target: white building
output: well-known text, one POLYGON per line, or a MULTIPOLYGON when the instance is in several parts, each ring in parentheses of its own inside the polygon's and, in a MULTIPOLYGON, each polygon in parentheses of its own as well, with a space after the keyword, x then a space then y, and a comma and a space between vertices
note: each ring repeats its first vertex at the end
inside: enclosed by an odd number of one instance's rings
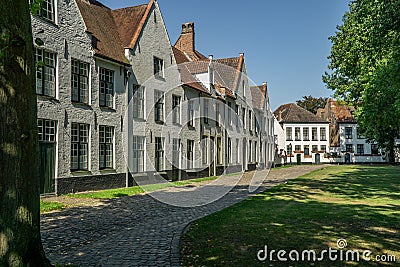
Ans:
POLYGON ((274 114, 283 130, 285 139, 284 154, 286 163, 312 163, 316 164, 323 163, 328 163, 329 161, 327 152, 329 151, 329 122, 325 121, 308 111, 292 103, 282 105, 275 110, 274 114))

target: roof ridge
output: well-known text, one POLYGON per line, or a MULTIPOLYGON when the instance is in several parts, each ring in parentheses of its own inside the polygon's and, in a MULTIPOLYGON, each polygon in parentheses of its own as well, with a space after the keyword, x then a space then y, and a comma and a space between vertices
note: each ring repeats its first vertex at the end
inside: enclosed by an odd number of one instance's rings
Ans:
POLYGON ((150 0, 150 1, 147 6, 146 10, 139 24, 139 26, 136 31, 134 36, 129 46, 129 48, 134 48, 139 38, 141 31, 142 33, 143 27, 150 13, 150 11, 154 4, 155 0, 150 0))

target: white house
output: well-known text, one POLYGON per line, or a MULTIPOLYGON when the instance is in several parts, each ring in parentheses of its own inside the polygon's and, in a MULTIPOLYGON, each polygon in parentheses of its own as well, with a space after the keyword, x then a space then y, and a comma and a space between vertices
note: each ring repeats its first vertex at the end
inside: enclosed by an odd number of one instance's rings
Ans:
POLYGON ((323 120, 319 117, 293 103, 291 103, 282 105, 275 110, 274 114, 283 130, 284 131, 285 139, 284 153, 286 153, 286 163, 312 163, 316 164, 329 162, 327 155, 329 147, 329 122, 323 120))

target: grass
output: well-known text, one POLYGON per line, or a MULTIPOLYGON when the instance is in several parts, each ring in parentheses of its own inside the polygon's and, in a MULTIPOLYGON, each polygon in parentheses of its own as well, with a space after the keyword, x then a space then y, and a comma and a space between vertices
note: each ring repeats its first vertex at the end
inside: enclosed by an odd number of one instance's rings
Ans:
POLYGON ((380 263, 372 261, 351 262, 337 261, 307 262, 278 262, 275 252, 274 261, 259 262, 256 254, 267 245, 269 251, 285 249, 288 253, 292 250, 314 250, 318 253, 329 247, 337 249, 336 241, 341 238, 347 239, 348 249, 371 250, 373 255, 384 254, 393 255, 400 261, 400 236, 399 232, 400 214, 400 168, 385 166, 374 167, 368 166, 336 166, 312 172, 286 184, 277 186, 265 192, 231 207, 196 221, 181 239, 181 251, 183 266, 399 266, 398 263, 380 263))
POLYGON ((67 207, 66 206, 66 205, 62 203, 58 202, 52 202, 40 201, 40 212, 43 213, 49 212, 52 211, 61 210, 67 207))
POLYGON ((112 189, 86 193, 67 194, 67 196, 75 198, 83 198, 104 199, 109 199, 126 196, 130 196, 140 194, 147 192, 150 192, 169 187, 178 186, 183 186, 187 185, 206 181, 210 181, 214 180, 218 178, 217 176, 212 176, 214 177, 209 177, 193 179, 189 180, 181 181, 167 183, 146 185, 142 186, 135 186, 127 188, 112 189))

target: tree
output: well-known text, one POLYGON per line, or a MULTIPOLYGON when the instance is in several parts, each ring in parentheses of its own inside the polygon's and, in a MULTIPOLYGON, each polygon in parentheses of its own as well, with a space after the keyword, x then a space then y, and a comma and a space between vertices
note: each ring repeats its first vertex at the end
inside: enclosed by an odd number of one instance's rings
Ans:
POLYGON ((50 266, 49 262, 45 257, 40 236, 40 214, 37 130, 37 113, 34 77, 33 47, 28 0, 18 0, 8 1, 2 0, 0 6, 0 120, 1 124, 0 131, 0 266, 50 266))
POLYGON ((319 108, 324 108, 327 100, 328 99, 323 97, 315 98, 310 95, 308 96, 304 96, 303 95, 302 100, 297 100, 296 103, 299 106, 309 111, 314 114, 316 114, 319 108))
POLYGON ((353 0, 350 4, 350 9, 343 17, 343 24, 337 27, 335 36, 330 37, 332 44, 331 55, 327 58, 331 61, 328 67, 332 72, 323 74, 323 80, 327 87, 334 90, 336 97, 355 107, 360 129, 369 140, 378 142, 381 147, 389 151, 390 161, 394 163, 394 141, 395 131, 399 130, 398 113, 398 96, 400 92, 399 81, 395 78, 399 75, 398 63, 400 47, 400 2, 396 0, 353 0))

